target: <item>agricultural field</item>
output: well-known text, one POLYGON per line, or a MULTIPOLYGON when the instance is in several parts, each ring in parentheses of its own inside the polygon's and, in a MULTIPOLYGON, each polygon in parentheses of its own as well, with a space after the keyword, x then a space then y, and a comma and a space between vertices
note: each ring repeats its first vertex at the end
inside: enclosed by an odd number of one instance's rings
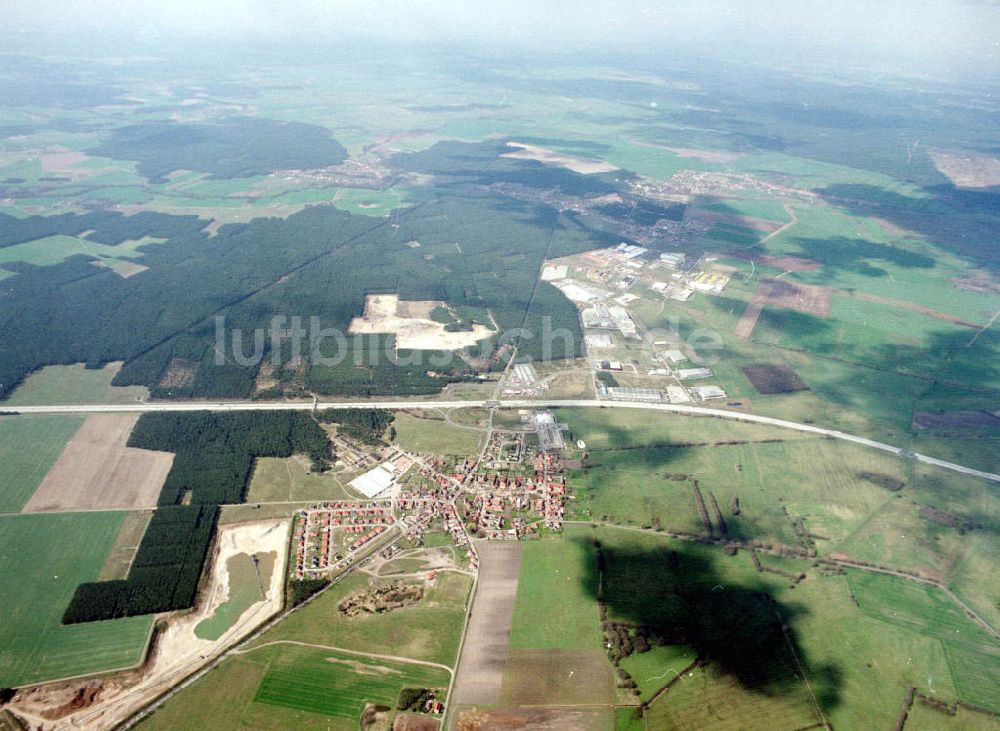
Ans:
POLYGON ((593 600, 597 577, 593 554, 581 549, 577 542, 590 534, 589 529, 575 528, 566 531, 564 538, 526 542, 522 549, 516 600, 509 642, 509 648, 557 650, 600 650, 601 644, 597 607, 593 600))
POLYGON ((148 398, 149 390, 141 386, 120 387, 111 385, 113 380, 121 368, 121 362, 113 362, 99 369, 86 369, 84 364, 47 366, 29 375, 15 391, 5 400, 0 402, 0 406, 105 403, 133 403, 148 398))
POLYGON ((308 461, 300 457, 259 457, 255 461, 247 492, 246 502, 251 503, 323 501, 355 498, 356 494, 335 474, 318 474, 310 472, 308 461))
POLYGON ((982 705, 983 672, 998 662, 983 648, 984 657, 966 657, 967 668, 954 665, 934 632, 979 635, 976 627, 937 590, 910 581, 851 571, 847 576, 819 571, 804 561, 776 564, 762 556, 762 564, 807 574, 794 588, 778 574, 757 572, 743 551, 729 558, 717 548, 698 547, 647 533, 605 527, 595 532, 605 556, 605 597, 609 619, 654 624, 672 616, 672 622, 687 623, 686 612, 696 611, 698 631, 692 635, 700 654, 717 658, 706 666, 678 675, 692 657, 680 647, 664 647, 628 657, 622 663, 638 684, 643 700, 656 695, 667 682, 674 682, 650 704, 648 723, 740 728, 747 718, 781 717, 803 726, 822 715, 836 727, 884 726, 893 724, 909 683, 949 704, 957 698, 982 705), (787 625, 787 640, 770 649, 761 648, 757 634, 766 634, 766 611, 755 621, 753 607, 762 607, 756 597, 766 595, 777 601, 777 611, 787 625), (671 550, 679 562, 674 581, 662 581, 664 561, 671 550), (804 670, 816 703, 800 679, 804 670), (742 666, 744 654, 754 659, 753 667, 742 666))
POLYGON ((395 443, 404 450, 430 455, 448 455, 465 456, 477 453, 482 441, 482 432, 475 428, 455 425, 463 423, 456 417, 464 410, 449 412, 456 424, 449 423, 439 412, 396 412, 393 424, 396 436, 395 443))
POLYGON ((354 573, 324 593, 307 607, 289 617, 260 637, 254 646, 279 641, 315 643, 355 651, 388 654, 452 666, 456 659, 471 581, 470 577, 460 573, 441 571, 426 590, 423 598, 415 604, 381 614, 363 614, 347 617, 336 608, 349 595, 368 586, 373 580, 367 573, 354 573))
POLYGON ((311 729, 357 729, 364 707, 369 703, 386 706, 394 710, 403 687, 446 688, 450 679, 444 669, 344 652, 333 648, 278 644, 245 651, 227 660, 209 674, 176 695, 141 725, 145 729, 195 728, 210 729, 237 729, 249 726, 262 729, 283 729, 291 727, 311 729), (205 709, 192 719, 190 708, 205 709))
POLYGON ((84 418, 79 416, 19 416, 15 417, 0 417, 0 501, 0 512, 11 513, 20 511, 56 462, 66 445, 84 422, 84 418))
POLYGON ((65 447, 61 455, 23 508, 24 512, 52 512, 101 509, 132 509, 151 508, 157 505, 162 487, 175 457, 167 452, 131 448, 126 445, 139 416, 126 414, 91 414, 65 447))
POLYGON ((111 549, 125 516, 125 512, 94 512, 76 514, 7 516, 0 519, 0 580, 7 589, 0 631, 0 687, 9 687, 133 666, 142 660, 153 621, 149 616, 73 625, 62 625, 62 616, 78 584, 96 579, 111 549))

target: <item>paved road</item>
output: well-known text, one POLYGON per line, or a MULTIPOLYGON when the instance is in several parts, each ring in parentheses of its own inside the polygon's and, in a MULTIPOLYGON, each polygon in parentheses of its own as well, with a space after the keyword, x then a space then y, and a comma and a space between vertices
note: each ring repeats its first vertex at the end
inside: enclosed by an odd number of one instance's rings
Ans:
POLYGON ((848 433, 818 426, 747 413, 702 407, 669 404, 588 400, 549 400, 434 401, 378 400, 343 402, 288 401, 276 402, 231 401, 141 402, 118 404, 65 405, 4 407, 0 403, 0 412, 27 414, 121 413, 268 410, 355 409, 371 408, 408 409, 492 408, 497 405, 506 408, 566 407, 636 409, 724 419, 769 425, 851 442, 952 471, 1000 483, 1000 474, 977 470, 848 433))

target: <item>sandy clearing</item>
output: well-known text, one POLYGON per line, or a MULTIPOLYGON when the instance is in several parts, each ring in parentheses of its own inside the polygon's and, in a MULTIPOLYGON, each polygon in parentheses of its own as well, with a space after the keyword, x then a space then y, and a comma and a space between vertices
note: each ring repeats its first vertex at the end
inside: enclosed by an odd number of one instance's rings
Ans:
POLYGON ((480 560, 480 572, 472 610, 457 670, 453 699, 455 705, 469 704, 496 705, 500 702, 508 642, 515 606, 522 546, 518 543, 482 543, 476 544, 480 560))
POLYGON ((508 147, 518 148, 513 151, 502 153, 502 157, 526 160, 533 160, 552 165, 560 166, 580 174, 589 174, 611 172, 620 168, 604 161, 556 152, 542 147, 512 141, 508 143, 508 147))
POLYGON ((971 152, 949 153, 941 151, 929 151, 929 155, 938 171, 944 175, 957 187, 978 189, 1000 186, 1000 159, 984 154, 971 152))
MULTIPOLYGON (((195 611, 170 618, 167 627, 160 636, 151 662, 139 677, 125 675, 125 683, 113 676, 104 681, 104 686, 95 704, 72 715, 63 717, 51 728, 98 729, 111 728, 194 671, 221 653, 243 636, 280 611, 283 604, 283 583, 285 578, 288 542, 291 524, 289 518, 228 526, 220 529, 208 587, 202 594, 195 611), (193 631, 199 623, 213 615, 219 605, 229 597, 228 562, 234 555, 275 552, 277 556, 267 591, 267 600, 258 602, 248 608, 217 641, 199 639, 193 631)), ((93 680, 85 679, 75 684, 60 684, 61 694, 53 694, 50 706, 59 706, 67 694, 71 698, 77 687, 84 687, 93 680)), ((39 710, 37 701, 32 707, 22 709, 35 716, 39 710)))
POLYGON ((148 270, 148 267, 131 261, 120 261, 111 266, 112 271, 125 279, 148 270))
POLYGON ((97 509, 131 509, 155 507, 163 484, 172 465, 174 455, 170 453, 131 448, 124 446, 139 415, 102 414, 89 416, 80 429, 67 445, 58 459, 22 510, 26 513, 97 509))
POLYGON ((730 163, 742 157, 741 154, 722 151, 701 150, 689 148, 673 147, 664 146, 663 149, 672 152, 678 156, 718 164, 725 164, 730 163))
POLYGON ((436 306, 445 306, 441 301, 405 301, 401 304, 396 294, 374 294, 367 297, 363 316, 352 320, 347 331, 352 334, 395 333, 397 349, 430 350, 458 350, 472 345, 496 333, 491 329, 477 323, 470 331, 447 332, 443 324, 428 319, 429 314, 436 306), (409 316, 402 313, 409 313, 426 316, 409 316))
POLYGON ((43 174, 79 172, 74 169, 76 165, 88 159, 86 154, 60 146, 53 146, 46 149, 41 156, 41 165, 43 174))

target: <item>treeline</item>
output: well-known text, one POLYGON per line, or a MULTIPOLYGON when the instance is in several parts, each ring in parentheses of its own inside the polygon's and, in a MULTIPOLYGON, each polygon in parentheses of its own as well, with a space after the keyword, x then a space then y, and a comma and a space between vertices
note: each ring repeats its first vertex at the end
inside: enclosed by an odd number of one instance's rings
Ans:
POLYGON ((208 222, 193 215, 180 216, 148 211, 129 216, 109 211, 96 211, 83 214, 70 213, 48 216, 37 215, 21 218, 0 214, 0 248, 6 247, 56 235, 76 236, 89 230, 88 240, 110 245, 117 245, 127 240, 134 240, 149 236, 164 238, 184 237, 197 234, 208 222))
POLYGON ((326 435, 310 415, 296 411, 253 411, 228 413, 197 412, 193 413, 145 413, 133 429, 128 446, 175 453, 174 461, 159 497, 159 505, 177 505, 183 501, 199 505, 233 504, 243 502, 254 459, 260 457, 287 457, 297 452, 309 455, 316 471, 329 467, 330 449, 326 435))
POLYGON ((154 514, 135 555, 127 578, 123 580, 85 583, 78 586, 62 618, 64 624, 98 621, 174 610, 189 607, 194 603, 203 564, 213 536, 219 509, 211 504, 186 507, 161 507, 154 514))
MULTIPOLYGON (((5 294, 0 303, 0 398, 10 392, 28 373, 45 365, 85 361, 92 368, 114 360, 126 361, 114 384, 147 386, 157 397, 246 398, 254 394, 259 361, 271 356, 271 337, 265 337, 261 353, 255 353, 255 330, 268 330, 273 315, 300 316, 306 328, 314 316, 322 328, 346 333, 352 318, 362 315, 366 294, 395 291, 403 300, 442 300, 464 319, 489 322, 487 310, 504 334, 469 349, 489 363, 513 341, 521 357, 533 359, 574 357, 583 353, 583 338, 575 306, 550 284, 537 282, 543 260, 607 245, 609 241, 576 219, 544 206, 521 203, 472 189, 444 187, 435 201, 405 210, 392 220, 353 216, 330 206, 315 206, 284 219, 262 219, 224 226, 212 237, 190 229, 173 232, 168 242, 148 249, 138 261, 150 269, 127 280, 106 269, 94 267, 83 254, 53 267, 10 265, 18 274, 5 280, 5 294), (176 358, 193 365, 194 381, 178 385, 165 377, 176 358), (215 316, 224 316, 223 363, 217 364, 215 316), (236 358, 231 333, 241 331, 243 352, 236 358), (405 245, 414 238, 423 244, 418 249, 405 245)), ((431 394, 440 391, 448 382, 468 378, 473 369, 456 354, 423 351, 420 363, 406 358, 413 353, 399 351, 403 364, 360 351, 390 342, 391 335, 369 336, 360 349, 347 337, 347 358, 338 365, 307 363, 304 386, 320 394, 359 396, 431 394)), ((331 336, 319 347, 325 356, 344 343, 331 336)), ((308 361, 312 351, 306 337, 301 353, 308 361)))
POLYGON ((243 502, 255 457, 287 457, 295 453, 310 454, 315 469, 328 467, 331 454, 326 433, 310 415, 295 411, 251 411, 228 413, 146 413, 139 419, 129 438, 128 446, 176 453, 159 498, 159 505, 144 535, 126 579, 80 584, 63 616, 63 623, 87 622, 187 608, 193 604, 204 561, 213 536, 220 504, 243 502))
POLYGON ((389 411, 382 409, 326 409, 317 414, 318 420, 324 423, 333 423, 337 424, 339 432, 367 444, 376 444, 380 442, 394 420, 394 415, 389 411))
POLYGON ((281 169, 325 167, 338 164, 348 157, 346 151, 331 135, 329 130, 318 125, 251 117, 231 117, 208 123, 185 123, 154 121, 113 129, 105 141, 90 153, 94 155, 138 161, 138 172, 154 182, 165 182, 167 174, 180 169, 207 172, 218 178, 234 178, 264 175, 281 169))

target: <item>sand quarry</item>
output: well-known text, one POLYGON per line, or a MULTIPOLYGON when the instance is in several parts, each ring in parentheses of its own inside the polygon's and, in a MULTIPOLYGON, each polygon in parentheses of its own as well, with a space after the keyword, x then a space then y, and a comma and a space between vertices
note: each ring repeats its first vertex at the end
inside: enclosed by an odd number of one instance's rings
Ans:
POLYGON ((928 152, 936 168, 952 182, 956 187, 976 189, 990 188, 1000 186, 1000 159, 983 154, 970 152, 948 153, 941 151, 928 152))
POLYGON ((518 149, 504 153, 500 156, 524 160, 533 160, 552 165, 563 167, 577 173, 584 174, 591 174, 616 171, 617 167, 604 161, 555 152, 541 147, 517 142, 509 142, 508 146, 518 149))
POLYGON ((139 415, 100 414, 88 416, 85 422, 66 446, 58 459, 24 507, 23 513, 105 509, 134 509, 155 507, 161 488, 172 465, 174 454, 127 447, 126 443, 139 415))
POLYGON ((288 518, 248 523, 220 528, 212 561, 211 577, 194 610, 174 616, 156 640, 150 657, 142 668, 113 675, 100 680, 84 679, 38 686, 20 691, 13 704, 15 712, 37 725, 42 723, 46 729, 105 729, 115 726, 182 679, 217 657, 240 638, 279 612, 283 604, 283 586, 291 522, 288 518), (198 624, 212 616, 229 597, 228 562, 236 554, 272 553, 277 556, 267 590, 267 599, 251 605, 217 641, 199 639, 194 632, 198 624), (100 686, 88 706, 53 721, 51 710, 67 704, 83 690, 100 686))
POLYGON ((348 329, 350 334, 392 333, 396 335, 396 348, 419 350, 460 350, 495 334, 495 330, 476 324, 471 331, 447 332, 443 324, 430 320, 430 313, 437 307, 446 307, 445 303, 440 301, 400 301, 396 294, 375 294, 367 296, 363 316, 352 320, 348 329))

